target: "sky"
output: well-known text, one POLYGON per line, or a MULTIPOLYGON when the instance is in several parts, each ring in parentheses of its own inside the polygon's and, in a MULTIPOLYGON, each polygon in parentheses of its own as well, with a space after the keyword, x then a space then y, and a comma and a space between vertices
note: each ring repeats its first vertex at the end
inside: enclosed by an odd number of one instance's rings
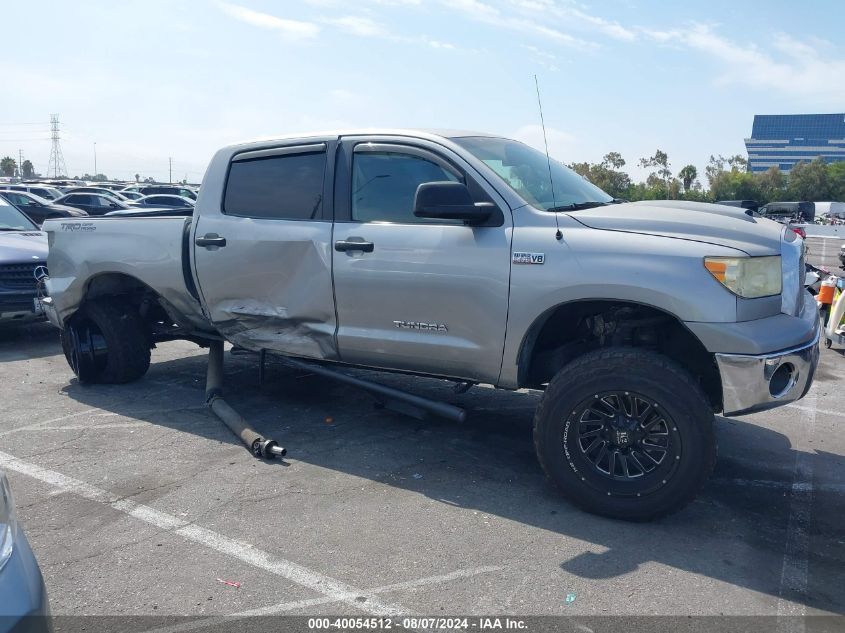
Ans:
POLYGON ((690 162, 702 172, 711 154, 744 154, 754 114, 845 112, 845 44, 841 38, 845 12, 843 0, 687 0, 683 2, 628 0, 581 2, 566 0, 141 0, 20 3, 5 0, 0 9, 5 54, 0 62, 0 156, 30 159, 38 172, 46 173, 50 150, 50 114, 60 114, 61 145, 70 176, 94 172, 95 146, 98 171, 114 178, 151 177, 168 180, 171 157, 173 179, 199 182, 213 151, 227 144, 252 138, 312 131, 370 127, 416 127, 478 130, 516 138, 543 149, 534 77, 538 77, 550 152, 561 162, 599 161, 609 151, 621 152, 636 179, 646 175, 635 163, 659 148, 667 152, 674 172, 690 162))

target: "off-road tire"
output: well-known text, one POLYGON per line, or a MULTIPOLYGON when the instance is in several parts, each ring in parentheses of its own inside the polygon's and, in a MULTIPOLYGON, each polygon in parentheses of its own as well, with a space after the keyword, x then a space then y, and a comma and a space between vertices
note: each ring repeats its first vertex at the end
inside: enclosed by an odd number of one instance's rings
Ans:
POLYGON ((131 382, 140 378, 146 373, 150 365, 151 349, 149 333, 140 315, 127 302, 111 299, 101 299, 87 303, 62 332, 61 340, 64 353, 67 360, 80 382, 87 383, 120 384, 131 382), (105 342, 107 351, 104 364, 96 369, 80 370, 79 364, 72 361, 72 340, 70 328, 80 329, 92 326, 101 334, 105 342))
POLYGON ((713 409, 701 388, 692 376, 675 362, 659 354, 642 349, 621 347, 598 350, 581 356, 561 369, 550 382, 535 415, 534 426, 535 449, 540 463, 547 476, 574 504, 587 511, 608 517, 632 521, 646 521, 678 511, 694 498, 712 472, 716 456, 713 409), (671 421, 666 427, 678 443, 679 454, 672 456, 674 466, 665 482, 655 480, 655 486, 638 495, 628 489, 621 493, 618 483, 606 476, 606 488, 602 489, 601 472, 586 472, 584 454, 564 447, 573 441, 565 434, 572 433, 578 418, 575 409, 598 394, 614 390, 640 394, 652 403, 659 405, 671 421))

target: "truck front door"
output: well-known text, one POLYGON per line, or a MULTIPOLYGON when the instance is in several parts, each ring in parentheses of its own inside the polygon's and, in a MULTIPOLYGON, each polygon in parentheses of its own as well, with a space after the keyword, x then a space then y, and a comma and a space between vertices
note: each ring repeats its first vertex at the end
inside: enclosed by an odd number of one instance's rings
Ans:
POLYGON ((337 160, 333 268, 338 325, 337 339, 340 357, 345 362, 495 383, 500 370, 507 319, 512 221, 506 202, 459 157, 435 143, 386 138, 348 137, 342 141, 337 160), (466 183, 477 202, 494 202, 498 208, 485 226, 467 226, 459 221, 422 219, 413 216, 414 197, 419 184, 437 181, 458 181, 466 183))
POLYGON ((233 343, 252 350, 267 349, 298 356, 336 360, 335 330, 336 325, 331 276, 331 201, 333 140, 238 152, 231 160, 222 194, 211 193, 211 199, 223 197, 219 208, 202 203, 193 234, 196 277, 208 316, 220 332, 233 343))

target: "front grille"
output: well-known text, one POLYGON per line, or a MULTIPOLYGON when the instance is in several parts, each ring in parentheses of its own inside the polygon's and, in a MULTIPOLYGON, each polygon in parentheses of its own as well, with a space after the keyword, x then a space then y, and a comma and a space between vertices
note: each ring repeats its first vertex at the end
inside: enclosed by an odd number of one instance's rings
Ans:
POLYGON ((37 282, 34 275, 36 267, 44 265, 40 261, 33 263, 0 265, 0 287, 7 289, 36 290, 37 282))

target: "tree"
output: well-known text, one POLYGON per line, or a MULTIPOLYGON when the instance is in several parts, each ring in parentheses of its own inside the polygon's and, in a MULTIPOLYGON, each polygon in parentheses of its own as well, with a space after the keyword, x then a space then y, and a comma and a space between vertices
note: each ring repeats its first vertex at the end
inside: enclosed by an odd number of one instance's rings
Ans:
POLYGON ((639 166, 645 168, 653 167, 657 169, 648 176, 647 183, 651 186, 658 186, 658 181, 662 181, 663 185, 668 188, 672 173, 668 159, 668 155, 661 150, 657 149, 653 157, 647 158, 641 158, 639 162, 639 166))
POLYGON ((626 162, 618 152, 610 152, 604 156, 601 165, 609 168, 611 167, 614 169, 619 169, 624 166, 626 162))
POLYGON ((23 161, 21 168, 22 174, 24 178, 29 178, 33 177, 35 173, 34 170, 34 166, 29 159, 23 161))
POLYGON ((714 200, 740 200, 745 199, 760 200, 762 196, 758 178, 752 173, 731 169, 733 170, 717 172, 711 179, 710 194, 714 200))
POLYGON ((684 192, 690 191, 693 183, 696 179, 698 174, 697 169, 694 165, 690 164, 682 168, 678 174, 678 176, 683 183, 684 192))
POLYGON ((602 162, 597 164, 591 164, 586 162, 570 164, 569 167, 604 191, 615 198, 627 197, 627 193, 632 184, 629 175, 618 169, 626 164, 619 152, 610 152, 604 156, 602 162))
POLYGON ((828 177, 831 200, 838 201, 845 201, 845 161, 839 161, 827 165, 828 177))
POLYGON ((712 189, 713 182, 716 177, 727 169, 731 171, 748 171, 747 160, 740 155, 736 155, 726 158, 719 154, 717 158, 711 154, 708 165, 705 168, 705 174, 712 189))
POLYGON ((139 182, 140 180, 140 176, 137 172, 134 176, 135 180, 135 182, 139 182))
POLYGON ((786 180, 782 171, 776 166, 772 166, 765 172, 756 174, 756 178, 760 189, 760 196, 759 201, 763 203, 783 200, 786 192, 786 180))
POLYGON ((13 177, 15 174, 17 167, 16 161, 12 157, 6 156, 0 160, 0 172, 2 172, 4 176, 13 177))
POLYGON ((788 183, 788 196, 797 201, 818 201, 831 199, 831 190, 827 167, 823 159, 817 158, 808 163, 802 161, 796 164, 790 172, 788 183))

